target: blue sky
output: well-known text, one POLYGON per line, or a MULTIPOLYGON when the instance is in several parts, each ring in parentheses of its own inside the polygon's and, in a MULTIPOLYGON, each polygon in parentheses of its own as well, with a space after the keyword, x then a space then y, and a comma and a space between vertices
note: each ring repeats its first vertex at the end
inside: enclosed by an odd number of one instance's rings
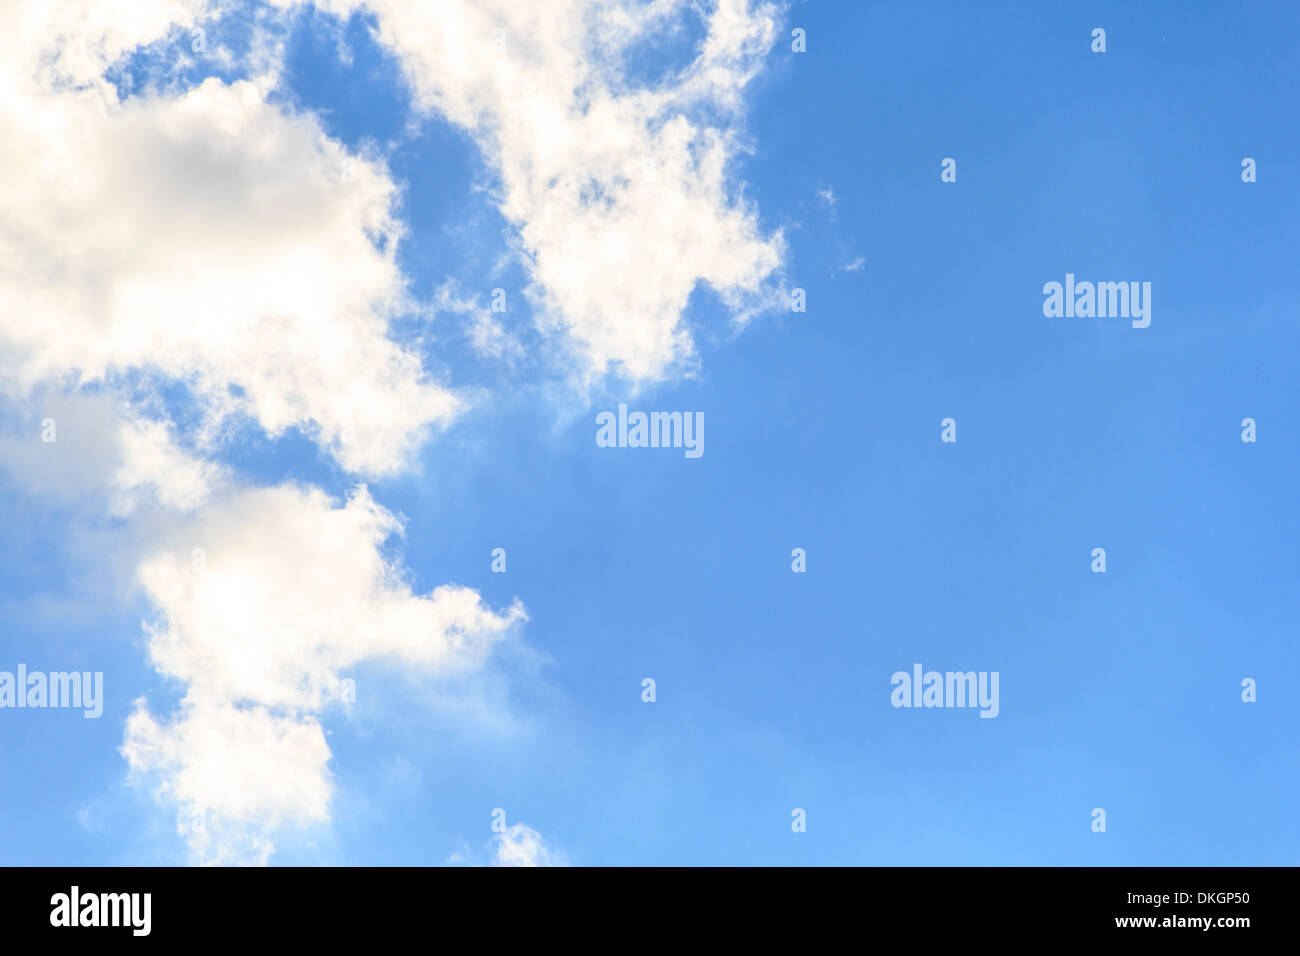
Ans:
MULTIPOLYGON (((604 371, 576 385, 567 341, 549 335, 521 224, 501 212, 501 170, 476 132, 416 105, 400 55, 375 36, 377 14, 294 11, 265 28, 285 39, 272 105, 318 116, 325 135, 353 152, 381 156, 400 190, 398 263, 416 305, 395 317, 387 334, 472 402, 396 471, 369 477, 329 456, 308 426, 275 433, 241 418, 208 453, 248 489, 298 481, 342 501, 360 481, 405 527, 383 546, 417 596, 450 581, 478 592, 488 607, 527 609, 476 677, 431 676, 399 660, 362 661, 340 671, 357 682, 355 705, 319 712, 329 751, 329 819, 276 828, 271 864, 431 864, 492 862, 494 808, 539 837, 549 860, 578 864, 1295 865, 1297 598, 1294 290, 1297 131, 1290 122, 1300 12, 1283 4, 999 5, 804 3, 776 12, 777 32, 730 123, 744 145, 729 156, 730 201, 747 203, 760 234, 785 237, 776 286, 806 289, 807 312, 765 308, 738 330, 723 298, 700 283, 679 319, 694 341, 692 361, 655 378, 604 371), (595 415, 618 406, 703 412, 706 450, 597 448, 595 415), (1044 317, 1043 283, 1077 279, 1151 282, 1152 323, 1044 317), (890 677, 913 667, 1000 673, 1000 710, 892 708, 890 677), (473 349, 463 313, 429 307, 446 288, 482 304, 503 287, 510 308, 496 317, 521 350, 512 362, 473 349), (957 159, 957 182, 940 182, 943 158, 957 159), (1256 159, 1258 182, 1241 182, 1242 158, 1256 159), (791 572, 791 549, 806 549, 807 572, 791 572), (793 28, 807 30, 807 52, 790 51, 793 28), (1090 51, 1092 28, 1106 29, 1106 52, 1090 51), (940 421, 952 417, 958 441, 940 442, 940 421), (806 810, 807 832, 791 832, 792 809, 806 810), (1257 421, 1258 441, 1240 440, 1245 417, 1257 421), (1242 701, 1242 679, 1257 681, 1258 701, 1242 701), (1096 547, 1106 549, 1106 573, 1089 568, 1096 547), (1106 809, 1106 832, 1092 831, 1092 809, 1106 809), (490 569, 496 547, 507 551, 506 573, 490 569)), ((101 720, 70 710, 0 710, 0 735, 10 772, 0 776, 1 863, 127 865, 194 861, 157 779, 131 774, 119 748, 138 697, 160 716, 178 705, 186 686, 154 667, 142 625, 160 618, 134 567, 165 519, 97 513, 80 485, 60 495, 24 479, 27 439, 65 387, 49 384, 7 402, 0 572, 1 669, 103 671, 106 690, 101 720)), ((137 369, 86 385, 80 399, 147 391, 186 446, 198 397, 173 375, 161 389, 137 369)), ((700 19, 686 10, 679 30, 644 44, 622 79, 631 86, 682 70, 704 42, 700 19)), ((88 405, 58 416, 59 473, 91 470, 88 405)), ((114 73, 128 102, 189 34, 180 27, 114 73)), ((250 6, 237 6, 210 26, 240 57, 250 6)), ((173 95, 242 70, 200 62, 174 79, 173 95)))

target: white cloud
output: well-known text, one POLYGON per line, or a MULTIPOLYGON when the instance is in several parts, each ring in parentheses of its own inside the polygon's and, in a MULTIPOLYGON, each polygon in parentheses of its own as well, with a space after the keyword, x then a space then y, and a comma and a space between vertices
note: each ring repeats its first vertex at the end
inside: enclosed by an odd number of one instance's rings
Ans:
POLYGON ((123 462, 113 479, 120 493, 112 509, 119 515, 130 513, 145 496, 151 496, 161 506, 181 511, 192 511, 205 503, 215 484, 227 479, 227 470, 216 464, 191 455, 176 445, 171 428, 164 422, 141 419, 126 421, 119 429, 119 448, 123 462))
POLYGON ((509 627, 525 617, 521 606, 494 612, 470 589, 447 584, 423 595, 412 592, 401 568, 384 555, 382 544, 401 529, 398 520, 360 488, 340 507, 318 489, 289 485, 243 492, 209 508, 174 532, 172 545, 140 563, 139 579, 161 618, 149 631, 149 655, 160 673, 185 685, 185 698, 174 717, 159 722, 142 702, 129 721, 123 752, 135 772, 160 774, 160 793, 178 804, 187 818, 199 812, 208 824, 190 841, 212 861, 264 859, 278 828, 326 821, 330 791, 329 755, 318 716, 340 698, 346 669, 364 660, 389 660, 407 671, 430 676, 470 672, 480 668, 509 627), (196 566, 193 547, 203 551, 196 566))
POLYGON ((482 303, 478 295, 469 296, 458 293, 453 285, 449 283, 443 285, 436 294, 434 306, 437 311, 463 316, 468 341, 475 353, 513 368, 525 355, 525 349, 518 337, 508 331, 487 306, 482 303))
MULTIPOLYGON (((29 396, 54 387, 102 383, 117 404, 112 435, 94 445, 119 515, 152 503, 172 510, 173 532, 139 565, 138 580, 160 615, 148 634, 150 660, 184 691, 175 712, 158 716, 142 700, 128 721, 122 751, 132 769, 182 811, 193 851, 206 862, 266 862, 283 829, 327 822, 332 790, 329 749, 321 722, 350 666, 378 658, 428 676, 480 670, 523 609, 492 610, 471 590, 450 584, 418 595, 383 547, 401 523, 360 488, 341 506, 318 489, 293 485, 242 491, 212 457, 223 420, 247 414, 270 434, 303 427, 351 473, 390 474, 406 467, 429 429, 450 421, 461 402, 427 376, 419 356, 389 339, 389 319, 412 308, 397 258, 399 190, 379 157, 353 154, 328 136, 315 118, 267 101, 277 75, 259 39, 252 78, 121 98, 102 73, 130 51, 195 24, 220 1, 8 0, 0 42, 0 388, 29 396), (157 390, 139 408, 128 402, 141 377, 187 385, 207 416, 197 434, 177 435, 157 390)), ((374 0, 383 40, 398 53, 421 103, 469 131, 500 176, 500 205, 526 258, 544 328, 571 337, 597 377, 614 367, 636 380, 660 378, 694 355, 682 314, 697 283, 713 286, 741 322, 767 301, 785 251, 780 233, 765 234, 730 171, 740 149, 741 96, 777 33, 771 4, 718 0, 707 15, 707 34, 691 64, 654 83, 637 85, 621 67, 626 53, 689 14, 688 0, 635 4, 545 0, 452 0, 436 5, 374 0)), ((497 840, 496 860, 504 865, 535 865, 560 859, 535 830, 518 824, 497 840)), ((522 347, 488 316, 470 327, 477 348, 509 359, 522 347)), ((21 453, 37 471, 63 459, 24 438, 21 453)), ((323 0, 322 7, 347 12, 352 0, 323 0)))
MULTIPOLYGON (((755 209, 736 194, 730 168, 741 147, 736 133, 743 89, 756 74, 777 33, 775 5, 747 0, 718 0, 707 15, 707 35, 691 65, 651 85, 635 85, 623 65, 629 50, 695 10, 686 0, 665 0, 647 5, 566 0, 451 0, 436 4, 365 0, 379 16, 379 39, 397 52, 420 104, 469 131, 499 175, 501 211, 517 230, 547 330, 567 332, 596 376, 615 366, 634 380, 660 378, 693 355, 693 339, 681 316, 700 281, 716 289, 740 323, 773 300, 770 282, 783 261, 784 247, 780 233, 764 234, 755 209)), ((323 0, 317 5, 344 14, 362 5, 358 0, 323 0)))
POLYGON ((128 369, 146 369, 191 384, 213 416, 246 411, 271 435, 296 425, 313 432, 348 471, 389 474, 408 462, 429 426, 449 421, 459 406, 453 394, 427 380, 418 357, 387 338, 388 318, 409 305, 395 250, 403 230, 394 215, 397 189, 380 160, 351 154, 325 134, 312 116, 292 114, 266 101, 273 75, 227 85, 213 78, 178 96, 154 94, 124 101, 95 73, 132 46, 165 34, 170 17, 182 20, 198 5, 155 1, 117 17, 118 4, 80 4, 85 21, 47 22, 58 5, 23 2, 15 15, 18 36, 31 47, 0 40, 0 155, 0 347, 9 377, 25 388, 51 380, 104 381, 128 369), (82 85, 55 84, 70 72, 82 85), (33 78, 35 64, 60 53, 33 78))
POLYGON ((110 395, 87 392, 66 393, 53 388, 39 390, 29 396, 5 396, 0 417, 0 462, 24 491, 61 505, 81 499, 93 499, 97 507, 107 505, 105 481, 121 464, 120 434, 122 409, 119 401, 110 395), (44 441, 45 423, 52 423, 51 442, 44 441))
POLYGON ((263 706, 238 706, 229 702, 187 702, 170 722, 159 723, 141 699, 127 722, 123 751, 134 773, 161 772, 160 794, 180 807, 180 828, 197 860, 209 864, 265 864, 275 848, 275 840, 282 829, 327 822, 331 786, 328 765, 330 753, 319 721, 312 716, 276 716, 263 706))
POLYGON ((401 525, 362 488, 340 507, 317 489, 294 486, 240 491, 227 471, 208 459, 222 420, 234 412, 251 415, 269 434, 304 426, 351 472, 385 474, 404 467, 429 426, 447 421, 459 405, 452 394, 427 380, 418 357, 387 338, 388 319, 410 305, 394 251, 403 231, 394 214, 397 188, 377 158, 351 154, 325 134, 316 120, 268 103, 273 72, 228 85, 213 78, 186 92, 154 92, 124 101, 101 76, 109 64, 209 9, 201 0, 144 0, 135 4, 25 0, 7 11, 0 60, 0 386, 30 413, 58 404, 62 442, 38 447, 35 430, 5 440, 12 466, 26 480, 74 470, 99 473, 111 509, 125 516, 147 501, 174 510, 172 538, 138 566, 139 582, 160 613, 149 633, 149 655, 159 671, 185 688, 176 712, 159 718, 141 700, 128 722, 122 750, 132 769, 181 810, 192 848, 206 862, 266 862, 281 829, 324 822, 329 816, 331 758, 319 717, 343 685, 340 670, 372 658, 400 663, 407 672, 441 676, 479 668, 523 609, 491 610, 469 589, 449 585, 416 595, 382 547, 401 525), (184 448, 164 414, 158 383, 186 383, 208 415, 194 452, 184 448), (94 398, 59 393, 95 381, 94 398))
POLYGON ((6 29, 0 37, 0 48, 4 55, 0 74, 8 83, 21 82, 37 73, 46 84, 56 78, 76 84, 96 84, 105 68, 133 49, 165 35, 171 26, 190 27, 204 14, 219 7, 219 0, 135 0, 127 5, 109 0, 64 0, 56 5, 38 0, 6 0, 6 29))
POLYGON ((518 823, 508 827, 504 832, 494 837, 495 850, 492 866, 518 867, 565 866, 562 855, 553 847, 547 844, 538 831, 522 823, 518 823))
POLYGON ((191 511, 203 504, 215 487, 230 481, 229 470, 181 448, 170 422, 152 418, 110 393, 41 388, 26 396, 9 398, 2 404, 6 425, 0 432, 0 462, 26 491, 63 504, 79 504, 97 511, 106 509, 116 516, 127 516, 145 501, 178 511, 191 511))
POLYGON ((365 660, 388 661, 425 678, 475 673, 523 609, 490 610, 471 589, 448 584, 418 595, 383 547, 401 523, 360 488, 341 506, 318 489, 293 485, 241 491, 228 471, 210 460, 223 419, 249 414, 270 434, 302 426, 352 472, 386 474, 407 466, 428 428, 451 419, 460 402, 427 378, 419 357, 388 339, 389 318, 412 307, 396 259, 398 190, 379 158, 348 153, 313 118, 267 102, 276 78, 261 40, 253 43, 260 70, 250 80, 152 92, 122 101, 102 72, 124 55, 217 6, 200 0, 146 0, 125 6, 100 0, 56 4, 22 0, 7 10, 0 57, 0 386, 30 416, 56 403, 62 444, 40 446, 34 429, 3 440, 16 473, 35 479, 72 468, 97 474, 109 508, 124 517, 148 502, 177 513, 145 516, 137 531, 171 527, 138 566, 138 581, 160 616, 147 630, 150 658, 160 673, 184 689, 174 713, 157 716, 142 699, 128 720, 122 750, 135 776, 153 781, 160 797, 179 808, 192 849, 203 862, 266 862, 282 830, 327 822, 333 785, 321 715, 341 694, 345 670, 365 660), (187 384, 207 417, 188 446, 174 430, 158 384, 187 384))

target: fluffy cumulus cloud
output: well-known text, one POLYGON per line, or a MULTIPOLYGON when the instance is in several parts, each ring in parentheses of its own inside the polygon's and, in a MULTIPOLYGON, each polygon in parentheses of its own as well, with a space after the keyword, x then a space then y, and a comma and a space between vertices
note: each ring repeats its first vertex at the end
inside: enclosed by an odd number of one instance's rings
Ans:
POLYGON ((0 345, 10 377, 21 388, 52 379, 94 381, 145 368, 191 386, 213 417, 242 411, 274 435, 294 425, 316 435, 346 469, 367 474, 392 473, 409 460, 429 426, 447 421, 457 410, 456 397, 424 376, 420 359, 387 337, 389 318, 406 306, 405 282, 394 258, 402 230, 394 215, 396 188, 379 160, 351 154, 324 134, 316 119, 267 102, 271 76, 227 84, 213 78, 179 95, 151 94, 125 100, 98 73, 129 48, 166 34, 170 22, 190 23, 201 2, 129 4, 119 19, 116 5, 21 3, 13 17, 20 29, 0 41, 0 310, 0 345))
POLYGON ((420 105, 469 131, 500 177, 501 211, 514 226, 531 273, 545 328, 565 331, 583 356, 589 375, 615 370, 634 380, 660 379, 694 354, 693 338, 682 317, 694 288, 702 282, 717 292, 741 322, 771 301, 784 252, 781 234, 763 232, 754 207, 742 199, 728 171, 737 152, 741 93, 758 71, 778 32, 775 5, 743 0, 716 0, 705 14, 706 33, 692 62, 650 82, 638 82, 625 68, 633 52, 697 13, 698 5, 687 0, 660 0, 647 4, 606 0, 447 0, 436 5, 398 0, 321 0, 317 5, 344 15, 364 7, 378 16, 378 38, 397 53, 420 105))
MULTIPOLYGON (((429 306, 411 302, 398 261, 400 192, 380 155, 352 152, 272 93, 280 81, 274 41, 256 35, 240 71, 230 50, 214 49, 215 60, 245 79, 143 83, 127 98, 105 76, 138 49, 176 43, 231 4, 226 0, 7 0, 0 38, 0 388, 7 408, 57 410, 59 444, 32 451, 29 428, 0 438, 9 469, 32 486, 90 498, 152 537, 136 578, 158 613, 146 632, 152 664, 181 694, 164 714, 142 698, 128 721, 122 751, 134 774, 180 811, 195 855, 206 862, 266 862, 284 829, 328 822, 333 783, 323 718, 343 697, 347 671, 362 661, 387 660, 428 678, 479 672, 523 610, 487 608, 473 590, 450 585, 417 594, 385 546, 401 524, 361 486, 343 503, 305 484, 251 489, 219 458, 226 422, 250 419, 271 435, 300 428, 352 475, 389 475, 408 467, 425 436, 458 413, 458 396, 426 374, 425 357, 390 336, 392 320, 429 306), (56 486, 50 467, 76 478, 56 486)), ((692 0, 446 0, 430 3, 367 0, 381 41, 397 53, 419 107, 468 130, 499 177, 498 199, 529 272, 541 330, 576 350, 591 381, 613 371, 637 381, 659 379, 693 358, 694 343, 682 315, 701 282, 718 292, 740 322, 768 301, 781 274, 782 236, 764 232, 732 173, 742 125, 742 95, 776 37, 775 8, 757 0, 718 0, 703 11, 703 32, 689 59, 646 80, 623 66, 700 14, 692 0)), ((517 824, 495 840, 496 863, 533 866, 559 860, 536 831, 517 824)), ((470 341, 478 352, 511 365, 524 347, 489 316, 475 318, 470 341)), ((481 306, 444 290, 436 308, 478 316, 481 306)), ((346 16, 361 8, 360 0, 320 0, 318 6, 346 16)), ((258 8, 288 10, 291 0, 268 0, 258 8)))
POLYGON ((129 722, 123 751, 135 772, 159 775, 161 792, 182 807, 182 818, 206 821, 191 837, 197 851, 219 861, 268 852, 277 828, 326 820, 330 789, 329 752, 318 717, 324 710, 343 701, 346 670, 364 660, 392 661, 407 671, 431 676, 470 672, 482 666, 497 641, 524 615, 519 605, 499 612, 485 606, 474 590, 444 585, 425 595, 413 593, 401 568, 385 555, 382 545, 401 525, 361 487, 340 505, 316 488, 288 486, 243 491, 210 506, 175 532, 175 543, 142 562, 138 577, 161 617, 149 631, 149 653, 158 671, 186 687, 177 712, 160 722, 142 701, 129 722))
POLYGON ((229 469, 214 460, 216 426, 232 412, 249 416, 270 433, 303 427, 350 472, 384 475, 404 467, 426 430, 456 412, 456 398, 426 378, 420 359, 388 338, 389 319, 409 305, 394 251, 403 231, 394 216, 396 189, 379 159, 350 153, 323 133, 318 121, 269 102, 274 73, 121 99, 104 70, 135 49, 195 25, 216 6, 201 0, 146 0, 133 4, 24 0, 7 8, 0 59, 0 384, 16 409, 27 395, 58 406, 62 440, 31 464, 30 441, 5 438, 12 469, 40 484, 53 450, 82 452, 77 461, 58 460, 62 470, 101 476, 93 497, 124 517, 148 502, 170 515, 146 524, 204 542, 203 553, 161 543, 138 568, 138 580, 159 613, 147 636, 155 667, 184 690, 175 712, 157 716, 142 699, 127 725, 123 752, 136 776, 152 781, 161 797, 180 808, 197 858, 213 862, 265 862, 281 829, 327 821, 332 782, 321 711, 340 696, 340 671, 364 659, 389 659, 421 674, 447 674, 478 667, 522 610, 492 611, 470 590, 449 585, 416 595, 382 549, 399 522, 361 489, 341 506, 309 486, 242 490, 229 469), (182 437, 169 419, 160 387, 186 385, 204 414, 199 428, 182 437), (68 385, 91 392, 59 395, 68 385))
POLYGON ((265 707, 227 702, 187 704, 181 715, 161 724, 140 700, 128 720, 123 751, 136 775, 155 775, 160 781, 157 795, 179 807, 179 829, 184 833, 195 860, 209 864, 267 864, 281 832, 328 821, 331 787, 328 766, 330 754, 320 722, 313 716, 277 716, 265 707))

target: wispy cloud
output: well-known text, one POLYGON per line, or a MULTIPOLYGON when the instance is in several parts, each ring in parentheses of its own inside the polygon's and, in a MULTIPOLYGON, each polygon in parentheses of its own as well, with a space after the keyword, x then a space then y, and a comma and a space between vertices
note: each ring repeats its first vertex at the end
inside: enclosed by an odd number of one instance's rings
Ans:
POLYGON ((510 826, 502 833, 494 837, 494 866, 519 867, 566 866, 563 856, 557 849, 546 842, 538 831, 522 823, 518 823, 510 826))

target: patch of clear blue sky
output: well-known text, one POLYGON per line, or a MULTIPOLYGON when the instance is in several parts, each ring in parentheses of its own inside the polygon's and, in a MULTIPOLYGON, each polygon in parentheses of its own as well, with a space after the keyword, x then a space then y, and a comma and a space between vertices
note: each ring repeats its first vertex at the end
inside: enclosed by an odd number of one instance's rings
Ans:
MULTIPOLYGON (((340 794, 333 834, 322 843, 287 847, 279 862, 438 863, 465 847, 481 857, 493 807, 536 828, 577 863, 1295 864, 1297 613, 1294 261, 1297 245, 1295 61, 1300 26, 1293 6, 1169 4, 812 4, 795 6, 786 24, 808 30, 808 53, 794 56, 782 42, 752 94, 748 135, 756 147, 738 169, 767 226, 787 230, 792 284, 808 289, 808 313, 763 317, 734 341, 703 335, 701 376, 636 395, 633 407, 704 411, 706 453, 596 448, 594 414, 627 398, 615 387, 575 421, 563 420, 528 381, 507 388, 424 450, 419 473, 373 485, 377 498, 408 518, 401 550, 420 589, 457 580, 498 606, 520 596, 531 614, 522 639, 551 659, 534 672, 510 657, 512 707, 530 729, 505 737, 465 728, 377 669, 360 671, 357 720, 328 720, 340 794), (931 670, 999 670, 1002 712, 892 709, 889 676, 917 662, 931 670), (1153 323, 1043 318, 1041 286, 1070 272, 1082 279, 1151 281, 1153 323), (489 552, 506 547, 509 573, 490 574, 489 552), (958 444, 940 444, 939 421, 957 419, 958 444), (1107 574, 1089 572, 1091 548, 1107 548, 1107 574), (958 183, 940 183, 939 161, 957 158, 958 183), (790 572, 791 548, 807 548, 808 573, 790 572), (1259 703, 1240 702, 1242 678, 1259 681, 1259 703), (1259 182, 1240 182, 1242 157, 1258 160, 1259 182), (1107 809, 1108 833, 1089 831, 1091 808, 1107 809), (1257 419, 1259 443, 1242 444, 1239 422, 1257 419), (1105 27, 1109 51, 1091 54, 1089 32, 1105 27), (791 808, 807 810, 808 833, 790 832, 791 808), (644 676, 658 680, 658 702, 640 702, 644 676), (829 185, 838 199, 832 214, 816 193, 829 185)), ((487 195, 467 188, 489 174, 466 137, 433 119, 408 138, 402 80, 357 20, 345 28, 353 65, 300 20, 292 37, 287 97, 323 113, 328 130, 348 142, 378 141, 406 186, 404 262, 420 295, 453 275, 473 291, 507 287, 515 326, 529 321, 519 271, 488 275, 505 242, 487 195)), ((103 811, 121 825, 111 838, 70 827, 69 808, 104 798, 123 773, 116 747, 127 700, 156 687, 129 642, 131 614, 115 607, 105 634, 33 629, 6 603, 3 620, 34 668, 56 646, 104 660, 117 686, 102 722, 54 712, 7 714, 6 749, 30 774, 0 777, 0 805, 27 822, 5 845, 11 862, 116 862, 170 837, 142 805, 103 811)), ((341 493, 349 482, 293 438, 231 453, 260 481, 295 473, 341 493)), ((33 562, 67 575, 57 518, 35 534, 33 562)), ((457 350, 434 357, 455 385, 494 375, 457 350)), ((689 319, 716 333, 726 321, 703 293, 689 319)), ((7 599, 33 594, 32 574, 5 574, 7 599)))

